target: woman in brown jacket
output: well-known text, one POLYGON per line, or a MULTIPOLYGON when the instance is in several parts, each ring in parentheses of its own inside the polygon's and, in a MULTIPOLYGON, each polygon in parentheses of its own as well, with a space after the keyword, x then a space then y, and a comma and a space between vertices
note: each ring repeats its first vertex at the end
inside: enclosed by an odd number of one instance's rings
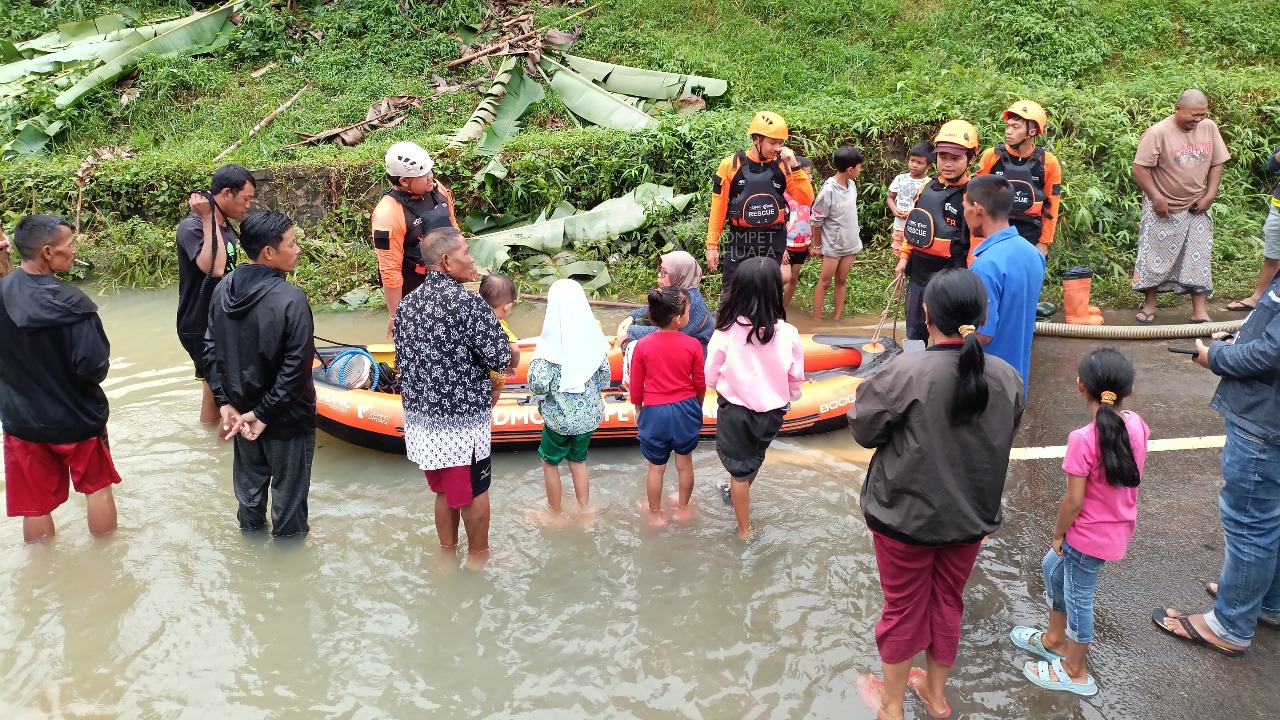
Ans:
POLYGON ((1017 372, 1002 359, 986 355, 975 329, 985 320, 988 293, 979 277, 965 268, 941 272, 932 279, 924 296, 925 322, 934 345, 926 351, 902 356, 860 387, 848 416, 851 430, 859 445, 875 449, 859 499, 873 540, 885 603, 875 636, 883 664, 883 681, 867 675, 860 683, 861 694, 881 719, 902 719, 905 690, 910 687, 932 717, 948 717, 950 710, 944 694, 945 682, 958 653, 964 592, 984 537, 999 528, 1001 499, 1012 441, 1023 412, 1023 383, 1017 372), (911 667, 913 657, 927 650, 927 672, 911 667))

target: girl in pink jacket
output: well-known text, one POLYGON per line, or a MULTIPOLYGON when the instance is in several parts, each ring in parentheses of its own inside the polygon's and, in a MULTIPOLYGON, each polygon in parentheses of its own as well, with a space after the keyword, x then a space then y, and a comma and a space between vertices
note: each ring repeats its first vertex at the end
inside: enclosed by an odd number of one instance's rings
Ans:
POLYGON ((782 278, 777 261, 758 256, 742 262, 718 311, 716 329, 708 346, 705 370, 706 385, 718 394, 716 447, 720 460, 733 481, 721 487, 734 507, 740 539, 749 539, 751 528, 749 517, 749 492, 770 444, 780 430, 791 401, 799 399, 804 378, 803 349, 797 329, 785 321, 782 278))

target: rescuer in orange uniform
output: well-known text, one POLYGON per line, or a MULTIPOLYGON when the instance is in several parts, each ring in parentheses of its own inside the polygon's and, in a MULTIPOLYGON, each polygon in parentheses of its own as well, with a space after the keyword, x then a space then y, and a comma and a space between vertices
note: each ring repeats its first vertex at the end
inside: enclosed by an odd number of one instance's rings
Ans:
POLYGON ((397 308, 402 298, 420 285, 425 277, 426 269, 423 264, 420 245, 422 238, 431 230, 443 227, 458 227, 451 191, 435 179, 433 172, 434 162, 426 150, 411 142, 398 142, 390 147, 385 155, 386 173, 393 187, 385 192, 372 214, 372 235, 382 285, 389 315, 388 336, 393 325, 397 308))
POLYGON ((1003 113, 1005 124, 1005 141, 986 151, 981 157, 976 175, 994 174, 1004 176, 1014 188, 1014 207, 1009 223, 1025 238, 1036 245, 1038 250, 1047 257, 1049 246, 1053 243, 1059 211, 1062 179, 1061 167, 1055 155, 1037 144, 1036 138, 1042 134, 1047 124, 1047 116, 1043 107, 1031 100, 1019 100, 1003 113))
POLYGON ((722 270, 722 299, 739 264, 751 256, 765 256, 781 264, 786 245, 786 219, 788 206, 783 193, 789 194, 799 205, 811 205, 814 199, 814 189, 807 173, 800 169, 794 152, 783 144, 789 137, 789 126, 780 115, 766 110, 755 114, 748 127, 752 148, 734 154, 721 161, 713 178, 706 256, 709 268, 722 270), (730 227, 722 266, 719 241, 727 223, 730 227))

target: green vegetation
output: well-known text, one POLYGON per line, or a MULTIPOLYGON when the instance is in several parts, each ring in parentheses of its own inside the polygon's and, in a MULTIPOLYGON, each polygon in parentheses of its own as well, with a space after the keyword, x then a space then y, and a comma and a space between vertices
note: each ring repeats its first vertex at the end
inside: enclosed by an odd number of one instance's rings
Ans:
MULTIPOLYGON (((742 130, 752 111, 765 107, 781 111, 793 125, 793 144, 828 174, 830 151, 846 141, 862 148, 868 159, 859 186, 866 246, 848 296, 849 311, 879 311, 891 268, 884 194, 889 180, 905 166, 905 149, 951 117, 962 116, 978 125, 985 148, 1001 138, 1000 111, 1019 96, 1037 99, 1050 111, 1049 143, 1065 166, 1064 210, 1049 276, 1079 262, 1095 268, 1095 293, 1111 303, 1136 303, 1130 290, 1139 197, 1128 171, 1141 129, 1168 113, 1179 91, 1192 85, 1206 90, 1232 153, 1215 211, 1215 278, 1219 296, 1241 293, 1255 279, 1260 256, 1257 238, 1272 180, 1263 175, 1263 155, 1280 144, 1280 34, 1280 5, 1239 0, 1023 0, 1015 4, 996 0, 611 0, 586 18, 574 55, 630 65, 727 79, 731 90, 700 114, 660 116, 657 127, 630 133, 578 126, 551 93, 522 121, 526 129, 502 148, 508 177, 476 176, 490 159, 469 153, 442 153, 438 167, 467 213, 536 213, 566 200, 583 209, 649 181, 700 194, 684 212, 614 243, 578 248, 579 259, 607 262, 612 280, 600 293, 634 297, 652 281, 656 252, 676 244, 701 254, 709 175, 720 158, 746 143, 742 130)), ((0 212, 6 225, 32 207, 75 215, 77 167, 91 147, 124 144, 137 152, 131 159, 104 161, 82 193, 82 221, 99 275, 118 283, 150 285, 172 279, 166 240, 185 208, 186 190, 206 183, 214 157, 309 80, 316 84, 287 112, 228 158, 273 173, 275 202, 303 217, 294 189, 304 185, 324 219, 302 221, 314 248, 298 275, 316 299, 329 300, 370 283, 374 272, 368 244, 368 212, 381 189, 381 153, 395 140, 410 139, 438 152, 470 115, 485 88, 436 95, 432 72, 463 83, 485 73, 477 64, 448 73, 439 65, 458 56, 458 42, 447 34, 485 16, 483 0, 338 0, 318 7, 301 0, 295 13, 267 0, 253 0, 229 47, 214 57, 145 60, 134 85, 141 95, 122 107, 117 90, 101 88, 62 118, 69 126, 44 156, 0 165, 0 212), (423 95, 422 112, 352 148, 322 145, 282 150, 298 136, 356 122, 376 99, 395 94, 423 95), (270 61, 279 65, 258 80, 248 74, 270 61)), ((117 5, 99 0, 48 0, 42 8, 22 0, 0 6, 0 39, 22 39, 46 31, 57 23, 116 11, 117 5)), ((142 1, 134 4, 143 22, 187 12, 185 5, 142 1)), ((539 26, 582 8, 549 4, 536 11, 539 26)), ((802 276, 799 305, 805 304, 817 274, 812 264, 802 276)))

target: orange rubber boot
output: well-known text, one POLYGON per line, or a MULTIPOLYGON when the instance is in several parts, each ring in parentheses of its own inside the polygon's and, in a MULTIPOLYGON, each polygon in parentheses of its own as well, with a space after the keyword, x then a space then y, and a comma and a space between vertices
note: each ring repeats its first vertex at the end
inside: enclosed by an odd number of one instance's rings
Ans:
POLYGON ((1089 313, 1089 300, 1092 278, 1082 278, 1063 281, 1063 300, 1066 322, 1070 324, 1093 325, 1100 325, 1105 322, 1100 315, 1094 315, 1089 313))

